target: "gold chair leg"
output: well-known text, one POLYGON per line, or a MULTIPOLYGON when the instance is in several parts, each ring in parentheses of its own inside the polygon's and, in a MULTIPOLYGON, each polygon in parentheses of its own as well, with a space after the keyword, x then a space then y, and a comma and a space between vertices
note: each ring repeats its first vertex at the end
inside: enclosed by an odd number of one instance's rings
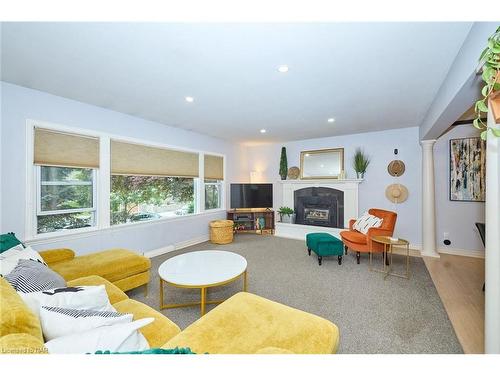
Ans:
POLYGON ((246 292, 247 292, 247 285, 248 281, 247 280, 247 271, 245 271, 243 275, 243 291, 246 292))

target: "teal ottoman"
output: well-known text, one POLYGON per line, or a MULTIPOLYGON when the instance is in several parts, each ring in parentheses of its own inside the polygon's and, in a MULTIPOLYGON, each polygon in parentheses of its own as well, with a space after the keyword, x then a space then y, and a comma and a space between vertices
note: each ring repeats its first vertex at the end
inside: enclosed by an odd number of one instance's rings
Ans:
POLYGON ((338 264, 341 265, 342 263, 343 249, 343 242, 339 239, 330 234, 326 233, 310 233, 306 235, 306 244, 309 256, 310 256, 312 250, 318 257, 318 262, 320 266, 322 263, 322 258, 325 256, 338 256, 338 264))

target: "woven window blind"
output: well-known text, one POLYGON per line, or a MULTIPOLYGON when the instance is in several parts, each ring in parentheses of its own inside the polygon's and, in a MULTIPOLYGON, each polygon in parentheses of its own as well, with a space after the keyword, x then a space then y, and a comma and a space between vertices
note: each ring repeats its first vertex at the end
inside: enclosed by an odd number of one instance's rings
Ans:
POLYGON ((224 180, 224 174, 223 157, 211 155, 204 155, 204 169, 205 179, 209 179, 224 180))
POLYGON ((49 129, 35 128, 34 151, 34 163, 38 165, 44 165, 91 168, 99 168, 99 139, 97 138, 48 130, 49 129))
POLYGON ((134 175, 166 176, 177 177, 198 177, 199 173, 199 155, 196 153, 166 149, 111 140, 111 171, 113 174, 134 175))

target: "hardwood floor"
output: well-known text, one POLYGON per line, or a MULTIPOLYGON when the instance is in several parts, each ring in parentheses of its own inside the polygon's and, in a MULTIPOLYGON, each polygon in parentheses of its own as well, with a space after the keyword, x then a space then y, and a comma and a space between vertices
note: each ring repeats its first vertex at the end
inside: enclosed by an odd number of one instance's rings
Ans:
POLYGON ((426 265, 454 328, 459 341, 465 353, 484 353, 484 293, 482 289, 484 278, 484 259, 444 254, 439 258, 423 257, 426 265))

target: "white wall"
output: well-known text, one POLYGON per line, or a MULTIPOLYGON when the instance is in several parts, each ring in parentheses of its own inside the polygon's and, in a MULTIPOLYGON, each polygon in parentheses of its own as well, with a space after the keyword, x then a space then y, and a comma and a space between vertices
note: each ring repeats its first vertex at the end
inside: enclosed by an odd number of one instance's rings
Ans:
MULTIPOLYGON (((498 286, 500 283, 500 176, 500 138, 494 137, 490 133, 487 140, 487 171, 486 198, 488 203, 486 210, 486 246, 485 269, 485 281, 486 285, 485 294, 485 353, 490 354, 500 354, 500 289, 498 286)), ((488 116, 488 127, 494 127, 500 130, 500 123, 495 124, 494 118, 490 110, 488 116)))
MULTIPOLYGON (((239 145, 226 142, 222 140, 153 122, 45 93, 2 82, 1 121, 1 161, 2 177, 0 190, 2 205, 0 214, 3 232, 14 231, 21 239, 25 239, 24 216, 26 191, 25 182, 26 169, 25 142, 26 120, 31 119, 88 129, 181 147, 226 154, 227 166, 227 181, 240 179, 241 168, 239 158, 239 145)), ((200 216, 165 222, 141 224, 119 229, 115 228, 86 234, 77 238, 45 241, 35 247, 41 249, 62 246, 70 247, 81 253, 112 247, 123 247, 141 251, 146 251, 178 243, 183 243, 199 239, 208 234, 208 221, 225 216, 224 211, 216 214, 200 216)))
POLYGON ((477 222, 484 222, 485 218, 485 202, 461 202, 449 200, 449 165, 450 161, 449 156, 449 140, 455 138, 479 137, 480 133, 470 125, 454 126, 452 129, 437 140, 434 147, 435 171, 436 226, 436 231, 437 243, 439 249, 447 249, 448 252, 455 252, 460 253, 464 250, 470 250, 477 251, 477 255, 482 256, 484 253, 484 248, 474 223, 477 222), (443 244, 444 236, 444 232, 448 232, 451 243, 449 246, 443 244))
MULTIPOLYGON (((274 182, 280 179, 278 172, 281 147, 285 146, 287 150, 288 166, 300 166, 300 151, 308 150, 343 147, 345 155, 345 168, 348 178, 356 178, 355 172, 352 167, 352 158, 356 147, 362 147, 371 158, 371 162, 365 175, 365 181, 359 185, 359 207, 360 213, 371 208, 381 208, 395 211, 399 214, 394 235, 410 240, 413 246, 419 246, 421 241, 421 148, 419 144, 419 131, 418 127, 408 128, 343 136, 313 139, 276 144, 259 145, 246 147, 248 154, 248 172, 253 171, 262 172, 263 182, 274 182), (385 190, 388 185, 398 182, 404 184, 409 190, 408 200, 398 205, 391 203, 385 196, 385 190), (395 158, 393 152, 396 147, 399 151, 398 158, 404 161, 406 165, 406 173, 399 178, 394 178, 387 173, 387 164, 395 158)), ((275 209, 281 205, 280 184, 274 184, 275 209)))

